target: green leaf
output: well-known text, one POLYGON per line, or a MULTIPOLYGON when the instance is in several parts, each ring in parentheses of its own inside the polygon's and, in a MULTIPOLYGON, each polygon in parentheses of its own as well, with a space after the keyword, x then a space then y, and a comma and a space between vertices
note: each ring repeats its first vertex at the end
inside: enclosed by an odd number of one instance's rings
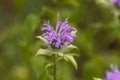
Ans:
POLYGON ((75 48, 78 49, 77 47, 71 44, 67 46, 62 48, 61 52, 68 52, 73 49, 75 48))
POLYGON ((52 66, 54 64, 50 63, 48 64, 46 64, 43 68, 40 75, 38 80, 47 80, 48 74, 49 76, 48 72, 48 68, 52 66))
POLYGON ((63 56, 65 60, 71 62, 75 68, 76 70, 77 68, 77 64, 73 56, 71 55, 65 55, 63 56))
POLYGON ((40 55, 44 55, 49 56, 53 54, 51 53, 50 53, 48 49, 39 49, 37 53, 36 52, 36 56, 40 55))
POLYGON ((40 36, 35 36, 38 38, 42 41, 43 41, 46 46, 50 48, 51 48, 47 40, 44 38, 40 36))
POLYGON ((70 55, 75 57, 79 57, 81 55, 77 53, 66 53, 64 54, 70 55))
POLYGON ((97 78, 92 78, 95 80, 101 80, 103 79, 97 78))
POLYGON ((61 52, 56 53, 59 55, 57 56, 63 56, 63 53, 61 52))

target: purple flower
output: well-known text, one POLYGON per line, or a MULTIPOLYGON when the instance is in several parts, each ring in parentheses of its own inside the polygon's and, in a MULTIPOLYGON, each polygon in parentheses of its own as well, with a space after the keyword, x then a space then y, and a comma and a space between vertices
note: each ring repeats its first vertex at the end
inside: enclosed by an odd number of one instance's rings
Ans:
POLYGON ((106 78, 103 80, 120 80, 120 69, 119 71, 117 66, 111 66, 112 70, 113 71, 110 71, 106 72, 106 78))
POLYGON ((62 23, 60 19, 59 18, 59 14, 58 17, 56 24, 56 29, 54 30, 50 24, 49 21, 45 23, 41 29, 42 31, 46 31, 46 32, 42 34, 42 38, 43 37, 50 43, 48 44, 52 46, 51 47, 57 48, 61 48, 62 46, 66 46, 67 44, 65 43, 70 42, 70 43, 74 40, 75 36, 76 35, 71 34, 72 31, 76 31, 76 29, 72 27, 72 26, 68 24, 68 19, 67 19, 63 22, 62 23))
POLYGON ((120 8, 120 0, 113 0, 114 4, 118 5, 120 8))

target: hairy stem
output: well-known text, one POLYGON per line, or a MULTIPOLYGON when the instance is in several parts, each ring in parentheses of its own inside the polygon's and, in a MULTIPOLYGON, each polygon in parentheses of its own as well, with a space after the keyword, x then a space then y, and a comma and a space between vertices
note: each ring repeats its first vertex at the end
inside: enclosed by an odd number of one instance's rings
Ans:
POLYGON ((57 69, 56 71, 57 67, 56 58, 56 53, 54 56, 54 62, 53 73, 54 80, 56 80, 56 73, 57 69))

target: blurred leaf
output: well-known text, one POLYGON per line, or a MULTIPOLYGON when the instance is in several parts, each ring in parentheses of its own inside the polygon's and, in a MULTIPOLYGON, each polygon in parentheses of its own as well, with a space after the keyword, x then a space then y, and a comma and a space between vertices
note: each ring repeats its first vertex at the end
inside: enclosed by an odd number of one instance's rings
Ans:
POLYGON ((25 26, 25 30, 29 30, 28 31, 30 30, 30 32, 33 32, 39 25, 40 20, 38 15, 36 14, 29 14, 26 19, 24 23, 25 26))
POLYGON ((77 68, 77 64, 73 56, 65 54, 64 56, 63 56, 65 60, 71 63, 72 63, 72 64, 75 68, 76 70, 77 68))
POLYGON ((117 37, 116 36, 120 38, 120 34, 119 36, 120 32, 120 20, 118 18, 114 18, 116 19, 112 20, 112 22, 110 22, 110 25, 113 31, 111 32, 111 36, 117 37))
POLYGON ((76 1, 78 0, 64 0, 63 3, 66 4, 78 7, 79 5, 80 4, 76 1))
POLYGON ((83 69, 83 80, 89 80, 93 78, 93 76, 97 77, 101 77, 105 74, 102 73, 105 72, 101 69, 103 69, 104 60, 103 55, 98 54, 94 54, 94 56, 84 64, 83 69), (98 63, 99 63, 99 64, 98 65, 98 63))

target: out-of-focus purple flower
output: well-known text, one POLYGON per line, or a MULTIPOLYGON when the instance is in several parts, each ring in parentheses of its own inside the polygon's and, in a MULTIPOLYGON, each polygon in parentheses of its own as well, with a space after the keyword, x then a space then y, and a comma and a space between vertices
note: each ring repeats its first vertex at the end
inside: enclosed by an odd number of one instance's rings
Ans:
POLYGON ((58 15, 58 18, 56 24, 56 29, 54 30, 50 24, 49 21, 45 23, 41 29, 42 31, 46 31, 46 32, 42 34, 42 38, 43 36, 49 43, 52 47, 57 48, 61 48, 62 46, 66 46, 67 41, 68 42, 72 42, 74 40, 75 36, 76 35, 71 34, 72 31, 76 31, 76 29, 72 27, 72 26, 68 24, 68 19, 67 19, 63 22, 62 23, 59 17, 59 13, 58 15))
POLYGON ((113 0, 114 4, 118 5, 120 8, 120 0, 113 0))
POLYGON ((112 71, 110 71, 106 72, 106 78, 103 80, 120 80, 120 69, 119 71, 117 66, 113 66, 112 64, 111 69, 112 67, 112 71))

